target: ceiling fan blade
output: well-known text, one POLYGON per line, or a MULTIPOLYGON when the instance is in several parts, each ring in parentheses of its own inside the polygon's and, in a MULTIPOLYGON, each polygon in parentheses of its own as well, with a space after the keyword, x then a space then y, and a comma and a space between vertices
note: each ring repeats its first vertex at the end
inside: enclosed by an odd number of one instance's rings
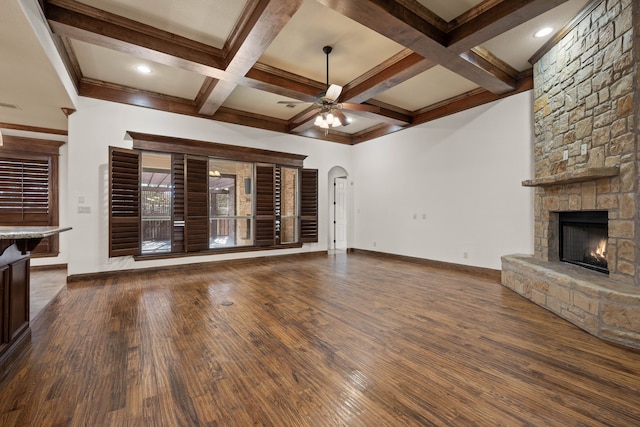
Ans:
POLYGON ((333 115, 338 118, 339 121, 341 122, 342 126, 347 126, 349 123, 350 125, 350 120, 347 118, 343 112, 337 109, 334 109, 332 112, 333 115))
POLYGON ((329 99, 332 101, 336 101, 340 95, 342 91, 342 87, 338 85, 334 84, 332 84, 327 90, 325 96, 323 97, 329 99))
POLYGON ((343 109, 355 111, 359 111, 376 112, 374 113, 380 112, 380 107, 372 105, 367 104, 347 103, 340 103, 339 106, 343 109))
POLYGON ((287 104, 285 105, 292 104, 310 104, 313 102, 297 101, 277 101, 277 104, 287 104))

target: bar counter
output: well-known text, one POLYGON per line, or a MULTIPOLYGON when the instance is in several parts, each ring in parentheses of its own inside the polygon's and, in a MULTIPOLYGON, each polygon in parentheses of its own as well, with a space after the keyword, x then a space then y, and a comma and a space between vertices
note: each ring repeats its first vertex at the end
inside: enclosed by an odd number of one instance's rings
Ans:
POLYGON ((68 227, 46 226, 40 227, 0 226, 0 373, 4 371, 9 363, 30 340, 31 332, 29 322, 30 277, 29 273, 30 259, 30 251, 34 249, 42 238, 72 229, 68 227))

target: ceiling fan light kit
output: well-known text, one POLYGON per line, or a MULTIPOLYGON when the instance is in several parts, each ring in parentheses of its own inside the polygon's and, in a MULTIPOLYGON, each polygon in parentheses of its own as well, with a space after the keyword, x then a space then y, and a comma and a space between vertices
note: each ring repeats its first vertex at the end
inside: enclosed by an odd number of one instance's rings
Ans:
POLYGON ((323 112, 317 115, 314 124, 319 127, 325 129, 329 129, 329 127, 337 127, 342 125, 338 117, 334 116, 331 111, 323 112))

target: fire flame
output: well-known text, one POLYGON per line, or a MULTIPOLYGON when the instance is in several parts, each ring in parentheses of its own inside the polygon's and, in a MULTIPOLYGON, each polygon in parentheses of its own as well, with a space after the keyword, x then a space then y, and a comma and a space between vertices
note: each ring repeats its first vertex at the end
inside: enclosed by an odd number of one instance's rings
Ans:
POLYGON ((607 240, 605 239, 601 239, 596 250, 596 254, 601 257, 604 258, 606 258, 606 254, 607 240))

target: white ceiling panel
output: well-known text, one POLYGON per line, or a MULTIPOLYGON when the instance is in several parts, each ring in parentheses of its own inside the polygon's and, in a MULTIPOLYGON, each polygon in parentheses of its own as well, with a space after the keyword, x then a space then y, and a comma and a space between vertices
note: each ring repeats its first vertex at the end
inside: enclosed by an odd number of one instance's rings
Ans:
POLYGON ((237 86, 232 93, 226 100, 223 106, 226 107, 285 120, 287 120, 309 107, 312 103, 298 104, 293 108, 289 108, 284 104, 278 104, 278 101, 296 101, 296 100, 249 87, 237 86))
POLYGON ((137 0, 78 0, 83 3, 120 16, 124 16, 139 22, 218 48, 222 48, 239 19, 248 1, 246 0, 137 0))
POLYGON ((321 82, 326 81, 326 58, 322 48, 327 45, 333 46, 333 51, 330 55, 330 64, 329 75, 330 83, 345 85, 403 49, 400 45, 324 6, 313 0, 306 0, 297 12, 260 58, 260 62, 299 75, 321 82))
POLYGON ((576 16, 591 0, 570 0, 565 3, 531 20, 484 43, 483 47, 517 70, 522 71, 533 67, 528 61, 531 56, 536 52, 559 30, 576 16), (548 36, 540 38, 535 38, 534 33, 540 29, 548 26, 554 28, 554 32, 548 36))
POLYGON ((390 89, 375 97, 377 100, 403 108, 410 111, 415 111, 430 105, 478 88, 479 87, 475 84, 441 66, 435 66, 429 70, 390 89))
POLYGON ((343 110, 343 112, 347 117, 350 121, 350 125, 337 127, 336 130, 340 132, 350 134, 354 134, 363 131, 379 124, 380 122, 357 114, 356 112, 352 112, 347 110, 343 110))
POLYGON ((470 9, 485 1, 483 0, 418 0, 418 2, 447 22, 451 21, 470 9))
POLYGON ((195 73, 140 59, 134 56, 78 41, 72 39, 72 45, 79 62, 83 76, 89 78, 168 95, 189 99, 195 99, 203 82, 205 77, 195 73), (135 69, 140 65, 147 65, 152 71, 148 74, 142 74, 135 69))

